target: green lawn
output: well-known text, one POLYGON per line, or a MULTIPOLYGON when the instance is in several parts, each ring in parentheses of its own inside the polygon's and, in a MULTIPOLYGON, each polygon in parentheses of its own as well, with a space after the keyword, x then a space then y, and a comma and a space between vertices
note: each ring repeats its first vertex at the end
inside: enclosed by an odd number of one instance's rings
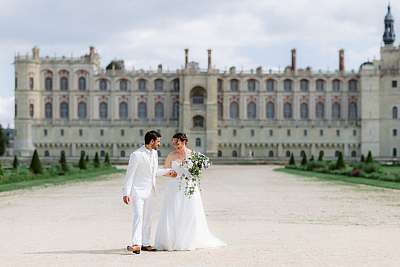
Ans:
POLYGON ((36 176, 32 175, 28 175, 25 180, 9 181, 2 181, 0 176, 0 192, 8 191, 39 186, 45 186, 52 185, 63 184, 67 182, 78 181, 84 181, 104 179, 108 174, 116 173, 125 172, 125 170, 121 170, 114 167, 102 167, 98 168, 91 168, 87 170, 72 169, 72 170, 64 175, 55 175, 45 174, 36 176))
MULTIPOLYGON (((330 174, 311 171, 305 171, 303 170, 284 168, 285 167, 276 169, 274 170, 277 171, 300 176, 307 177, 315 178, 326 181, 333 181, 350 183, 357 184, 361 184, 378 187, 385 188, 396 189, 400 189, 400 182, 392 182, 373 179, 364 178, 360 177, 354 177, 342 175, 330 174)), ((400 172, 400 167, 385 167, 385 171, 396 172, 400 172)))

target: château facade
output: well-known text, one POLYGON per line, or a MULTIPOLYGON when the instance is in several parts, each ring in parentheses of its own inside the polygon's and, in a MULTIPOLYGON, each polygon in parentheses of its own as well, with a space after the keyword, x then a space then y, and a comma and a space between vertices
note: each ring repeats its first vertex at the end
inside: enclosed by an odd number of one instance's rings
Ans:
POLYGON ((105 69, 101 68, 100 56, 92 46, 87 54, 77 58, 59 57, 41 57, 38 48, 34 47, 31 55, 15 57, 15 130, 14 153, 21 156, 30 156, 35 148, 42 157, 59 157, 61 151, 65 151, 68 157, 79 157, 82 150, 93 156, 97 151, 103 156, 107 151, 113 159, 125 159, 143 143, 144 133, 152 128, 160 131, 164 139, 160 152, 163 157, 170 149, 169 138, 178 131, 186 132, 190 139, 190 146, 215 158, 232 159, 236 158, 243 159, 253 158, 277 160, 286 159, 292 152, 296 156, 304 154, 317 156, 322 150, 326 157, 335 157, 340 150, 347 159, 356 158, 371 151, 376 158, 392 160, 400 156, 399 121, 400 98, 400 47, 395 46, 394 21, 389 7, 385 20, 385 31, 379 60, 362 63, 358 71, 346 71, 344 61, 344 50, 339 50, 338 71, 314 71, 310 68, 297 68, 295 48, 291 52, 291 64, 282 71, 264 70, 260 67, 249 71, 239 71, 234 67, 221 71, 212 66, 212 50, 208 50, 208 67, 202 70, 197 62, 189 62, 189 50, 185 49, 185 66, 175 71, 166 71, 160 64, 156 71, 126 70, 123 61, 112 61, 105 69))

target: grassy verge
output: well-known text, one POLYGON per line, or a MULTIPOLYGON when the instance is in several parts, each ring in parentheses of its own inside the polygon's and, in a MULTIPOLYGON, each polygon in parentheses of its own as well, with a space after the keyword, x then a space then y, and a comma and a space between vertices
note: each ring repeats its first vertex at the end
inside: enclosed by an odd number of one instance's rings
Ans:
POLYGON ((125 172, 125 170, 121 170, 114 167, 104 167, 100 168, 96 168, 85 170, 78 170, 66 173, 65 175, 44 175, 36 177, 33 179, 11 182, 0 184, 0 192, 15 190, 20 189, 29 188, 37 186, 45 186, 52 185, 63 184, 67 182, 77 181, 81 181, 98 180, 101 176, 110 174, 115 173, 125 172))
POLYGON ((354 177, 342 175, 335 174, 331 174, 309 171, 294 169, 284 168, 280 168, 274 170, 277 171, 300 176, 316 178, 321 180, 343 182, 355 184, 360 184, 372 186, 377 187, 393 189, 400 189, 400 182, 394 182, 379 180, 360 177, 354 177))

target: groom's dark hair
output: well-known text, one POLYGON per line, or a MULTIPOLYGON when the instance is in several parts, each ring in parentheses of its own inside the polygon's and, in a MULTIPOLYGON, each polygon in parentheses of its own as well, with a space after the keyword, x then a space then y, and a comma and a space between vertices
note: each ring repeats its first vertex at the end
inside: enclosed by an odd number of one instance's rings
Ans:
POLYGON ((153 131, 148 131, 145 135, 145 144, 149 144, 152 140, 156 140, 161 137, 161 134, 159 132, 152 130, 153 131))

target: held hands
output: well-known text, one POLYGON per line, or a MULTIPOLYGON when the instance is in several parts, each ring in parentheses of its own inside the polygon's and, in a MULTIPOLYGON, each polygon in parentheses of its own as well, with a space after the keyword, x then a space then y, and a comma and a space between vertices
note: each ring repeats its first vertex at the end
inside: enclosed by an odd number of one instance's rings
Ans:
POLYGON ((168 171, 169 172, 165 175, 171 177, 176 177, 177 175, 176 171, 172 170, 168 171))

